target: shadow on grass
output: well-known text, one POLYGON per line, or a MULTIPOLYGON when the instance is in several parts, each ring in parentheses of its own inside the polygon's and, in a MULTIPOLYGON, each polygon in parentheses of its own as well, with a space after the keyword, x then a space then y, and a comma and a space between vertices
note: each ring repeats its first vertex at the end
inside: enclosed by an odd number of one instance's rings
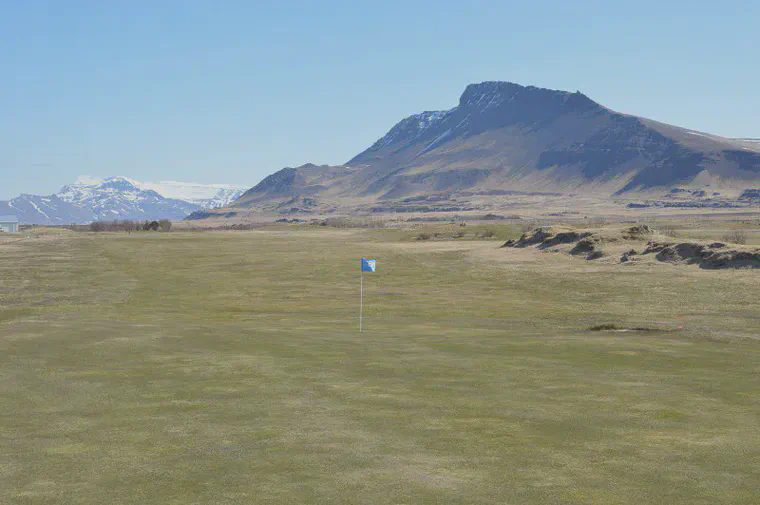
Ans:
POLYGON ((672 330, 664 329, 653 328, 643 327, 635 327, 631 328, 623 327, 613 324, 602 324, 588 328, 588 331, 600 332, 601 331, 629 332, 657 332, 670 331, 672 330))

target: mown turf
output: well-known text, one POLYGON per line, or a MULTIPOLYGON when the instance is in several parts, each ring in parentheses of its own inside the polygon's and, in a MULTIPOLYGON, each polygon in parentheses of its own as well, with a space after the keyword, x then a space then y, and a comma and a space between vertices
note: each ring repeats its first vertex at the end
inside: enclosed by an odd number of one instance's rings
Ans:
MULTIPOLYGON (((705 272, 690 266, 586 267, 584 261, 566 258, 568 269, 482 260, 467 248, 442 250, 408 241, 397 247, 404 234, 379 230, 292 230, 284 231, 40 236, 0 248, 0 503, 332 503, 435 503, 754 504, 760 502, 760 307, 757 272, 705 272), (365 276, 365 332, 358 335, 358 259, 364 256, 378 259, 378 273, 365 276), (589 332, 590 326, 667 328, 683 325, 685 330, 637 333, 589 332)), ((499 243, 473 242, 481 253, 499 243)))

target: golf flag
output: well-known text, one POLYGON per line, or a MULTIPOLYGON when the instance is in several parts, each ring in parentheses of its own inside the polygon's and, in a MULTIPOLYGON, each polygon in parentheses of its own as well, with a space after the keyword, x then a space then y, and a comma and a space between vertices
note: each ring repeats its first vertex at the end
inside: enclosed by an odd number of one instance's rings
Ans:
POLYGON ((363 273, 366 272, 374 273, 376 270, 376 260, 370 260, 363 258, 361 259, 360 280, 360 304, 359 327, 359 332, 363 331, 362 330, 363 312, 363 273))
POLYGON ((375 272, 376 268, 376 260, 369 260, 362 258, 361 261, 361 271, 364 272, 375 272))

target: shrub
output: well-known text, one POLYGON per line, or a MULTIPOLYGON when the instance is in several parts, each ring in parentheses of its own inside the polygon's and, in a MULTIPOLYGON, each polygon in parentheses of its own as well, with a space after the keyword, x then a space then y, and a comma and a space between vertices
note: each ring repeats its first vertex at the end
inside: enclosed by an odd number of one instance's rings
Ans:
POLYGON ((490 238, 495 236, 495 232, 492 230, 484 230, 484 231, 480 233, 480 236, 484 238, 490 238))
POLYGON ((602 218, 595 218, 593 219, 588 220, 587 224, 587 228, 602 228, 608 225, 608 221, 602 218))
POLYGON ((677 237, 677 233, 675 229, 673 227, 665 226, 660 228, 661 233, 665 236, 672 238, 673 238, 677 237))
POLYGON ((745 245, 747 242, 747 233, 743 230, 734 230, 723 237, 723 241, 732 243, 740 245, 745 245))
POLYGON ((432 236, 428 233, 419 233, 416 238, 418 240, 429 240, 431 237, 432 236))
POLYGON ((322 226, 327 226, 337 228, 386 228, 386 222, 381 219, 373 218, 358 218, 336 217, 329 217, 317 223, 322 226))
POLYGON ((106 232, 114 232, 125 231, 129 233, 133 231, 151 231, 161 229, 168 232, 172 224, 168 219, 159 221, 144 221, 144 222, 129 220, 97 221, 93 222, 88 225, 70 225, 71 229, 77 231, 106 232))

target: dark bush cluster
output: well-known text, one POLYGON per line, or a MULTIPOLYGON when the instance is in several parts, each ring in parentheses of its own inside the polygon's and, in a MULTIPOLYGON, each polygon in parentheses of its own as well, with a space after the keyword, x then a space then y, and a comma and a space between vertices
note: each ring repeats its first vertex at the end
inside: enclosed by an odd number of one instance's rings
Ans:
POLYGON ((123 231, 128 232, 151 231, 158 231, 169 232, 172 226, 172 222, 166 218, 161 220, 147 220, 143 221, 129 220, 97 221, 93 222, 86 226, 74 226, 73 228, 79 231, 104 232, 118 232, 123 231))
POLYGON ((358 218, 336 217, 330 217, 325 219, 312 221, 312 224, 336 228, 383 228, 387 227, 387 223, 384 220, 375 218, 358 218))

